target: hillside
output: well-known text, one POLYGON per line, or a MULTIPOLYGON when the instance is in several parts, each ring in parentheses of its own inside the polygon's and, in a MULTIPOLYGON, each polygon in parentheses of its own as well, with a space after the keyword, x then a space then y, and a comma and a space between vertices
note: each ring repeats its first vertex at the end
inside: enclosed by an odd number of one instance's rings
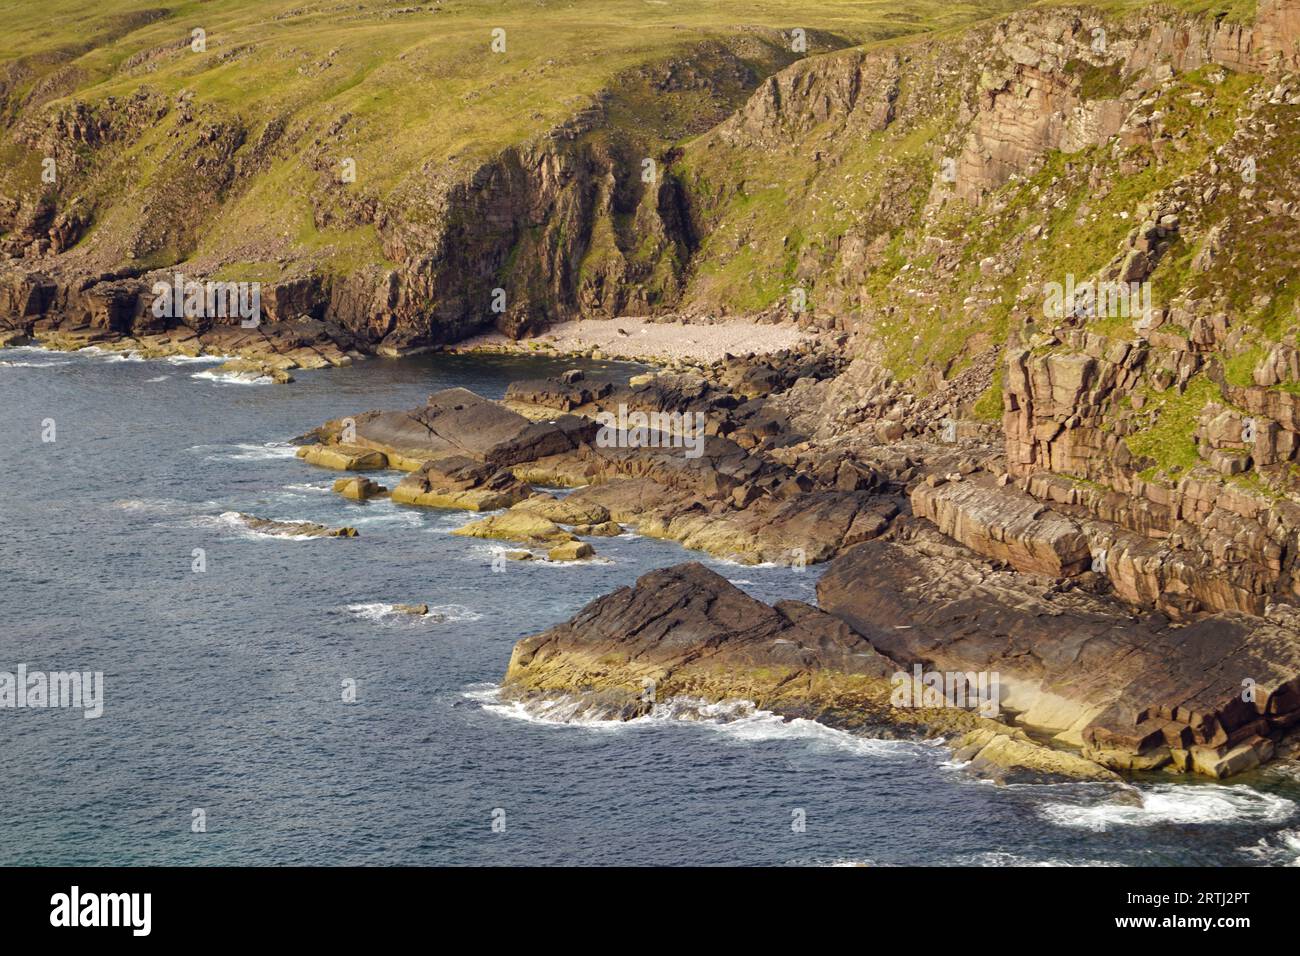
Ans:
POLYGON ((672 217, 675 185, 665 176, 643 183, 644 162, 705 131, 742 104, 756 84, 798 58, 877 39, 939 29, 1014 8, 1015 3, 821 2, 800 5, 796 24, 780 2, 683 4, 618 0, 316 4, 230 0, 154 7, 116 0, 86 12, 83 3, 9 4, 0 57, 0 250, 66 272, 138 272, 183 264, 187 273, 306 286, 310 313, 330 312, 374 340, 396 331, 391 346, 446 340, 499 318, 488 306, 494 287, 509 292, 503 326, 514 332, 578 310, 646 310, 671 303, 688 257, 687 238, 672 217), (57 163, 54 183, 41 180, 46 158, 57 163))

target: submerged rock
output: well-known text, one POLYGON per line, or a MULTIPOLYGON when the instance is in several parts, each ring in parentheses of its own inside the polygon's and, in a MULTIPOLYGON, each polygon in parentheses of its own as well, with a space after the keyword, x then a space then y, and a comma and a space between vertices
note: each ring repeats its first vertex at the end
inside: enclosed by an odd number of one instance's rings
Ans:
POLYGON ((247 359, 234 359, 217 366, 214 371, 218 373, 238 376, 251 379, 260 378, 265 378, 277 384, 287 384, 295 381, 291 373, 285 368, 270 362, 247 359))
POLYGON ((400 613, 415 616, 427 616, 430 610, 428 603, 414 604, 399 604, 392 605, 392 610, 396 613, 400 613))
POLYGON ((307 521, 278 521, 241 513, 231 513, 232 517, 252 530, 265 534, 288 537, 358 537, 358 531, 351 526, 331 527, 307 521))

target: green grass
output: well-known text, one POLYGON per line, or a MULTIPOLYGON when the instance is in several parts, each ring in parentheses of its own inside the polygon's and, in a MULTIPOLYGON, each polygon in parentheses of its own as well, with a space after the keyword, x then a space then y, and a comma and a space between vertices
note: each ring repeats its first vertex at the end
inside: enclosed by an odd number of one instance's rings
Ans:
POLYGON ((1198 376, 1190 380, 1182 395, 1172 388, 1161 394, 1150 390, 1145 393, 1149 403, 1143 411, 1152 417, 1152 424, 1138 433, 1127 437, 1126 442, 1132 454, 1155 461, 1154 474, 1158 476, 1177 476, 1194 467, 1200 459, 1193 435, 1201 412, 1211 402, 1224 403, 1218 387, 1206 377, 1198 376))
POLYGON ((1225 379, 1229 384, 1240 387, 1249 387, 1254 385, 1253 374, 1254 370, 1267 355, 1268 351, 1264 346, 1255 346, 1228 358, 1223 362, 1225 379))
POLYGON ((1077 61, 1072 61, 1066 64, 1066 71, 1078 75, 1080 82, 1080 95, 1085 101, 1114 98, 1123 93, 1127 86, 1123 77, 1121 64, 1116 63, 1103 66, 1098 66, 1077 61))
POLYGON ((994 371, 993 379, 988 388, 976 401, 972 407, 972 413, 975 418, 983 421, 1000 423, 1003 416, 1003 370, 1000 364, 994 371))
MULTIPOLYGON (((666 93, 644 76, 659 63, 694 55, 703 70, 726 53, 763 76, 798 58, 789 48, 788 30, 807 30, 809 56, 846 46, 952 27, 1024 6, 1024 0, 812 0, 794 5, 787 0, 416 0, 361 0, 342 6, 292 0, 184 0, 143 14, 141 0, 2 1, 0 9, 0 119, 54 110, 75 99, 105 111, 146 87, 169 103, 186 90, 199 111, 209 109, 243 121, 252 143, 272 118, 285 122, 290 145, 277 152, 275 169, 226 202, 225 217, 240 228, 208 230, 200 253, 230 259, 250 244, 298 242, 319 177, 311 161, 356 160, 358 191, 417 205, 431 182, 462 177, 507 147, 530 141, 567 121, 605 90, 615 90, 608 131, 634 131, 653 149, 702 131, 742 101, 747 89, 723 82, 666 93), (196 26, 206 31, 206 52, 195 52, 186 44, 196 26), (491 52, 492 29, 505 29, 506 52, 491 52), (38 104, 25 99, 38 88, 48 92, 38 104), (343 116, 348 121, 332 136, 329 127, 343 116)), ((65 188, 95 194, 99 217, 112 222, 138 212, 149 184, 100 171, 101 177, 70 181, 65 188)), ((29 190, 37 173, 26 156, 4 156, 0 177, 0 194, 29 190)), ((131 148, 138 157, 164 153, 177 128, 172 117, 142 131, 131 148)), ((319 253, 336 240, 341 264, 366 257, 352 236, 311 237, 308 253, 319 253)), ((372 241, 370 258, 382 258, 372 241)))

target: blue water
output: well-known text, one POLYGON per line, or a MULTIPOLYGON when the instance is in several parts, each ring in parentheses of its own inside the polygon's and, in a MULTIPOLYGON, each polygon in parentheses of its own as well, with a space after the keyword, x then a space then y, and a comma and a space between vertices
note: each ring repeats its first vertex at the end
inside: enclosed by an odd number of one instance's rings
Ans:
MULTIPOLYGON (((492 695, 516 639, 564 620, 589 601, 651 569, 699 557, 674 544, 635 537, 596 540, 603 564, 509 564, 504 574, 491 571, 493 544, 448 535, 471 515, 348 502, 327 491, 335 476, 294 459, 286 440, 328 419, 372 408, 410 407, 438 388, 459 384, 498 398, 512 379, 547 374, 572 364, 529 358, 433 357, 298 374, 293 386, 235 385, 192 377, 207 366, 22 350, 1 351, 0 444, 12 465, 0 504, 0 669, 103 671, 106 704, 99 720, 68 709, 0 709, 0 749, 7 773, 0 808, 0 864, 730 864, 1287 863, 1300 858, 1300 784, 1274 769, 1229 787, 1155 777, 1134 785, 992 786, 951 765, 948 750, 934 744, 861 740, 805 722, 789 723, 733 705, 701 715, 682 702, 633 724, 570 723, 499 704, 492 695), (219 517, 233 511, 357 526, 359 539, 292 541, 254 536, 219 517), (370 606, 425 601, 442 613, 442 621, 405 620, 370 606), (196 547, 205 551, 207 571, 191 570, 196 547), (45 419, 55 421, 56 441, 40 440, 45 419), (195 809, 204 812, 207 832, 191 832, 195 809), (356 703, 342 701, 346 680, 356 681, 356 703)), ((816 569, 746 568, 704 559, 759 599, 814 599, 816 569)), ((628 366, 597 365, 593 375, 626 376, 628 366)))

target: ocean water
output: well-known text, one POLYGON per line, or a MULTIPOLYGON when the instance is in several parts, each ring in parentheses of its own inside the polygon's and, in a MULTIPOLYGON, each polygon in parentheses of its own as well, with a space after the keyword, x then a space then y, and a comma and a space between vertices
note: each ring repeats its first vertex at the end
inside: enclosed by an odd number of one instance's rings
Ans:
MULTIPOLYGON (((983 865, 1156 864, 1283 865, 1300 861, 1300 781, 1276 769, 1225 786, 1154 776, 1124 785, 994 786, 968 775, 935 743, 863 740, 804 721, 785 722, 743 703, 667 702, 654 716, 623 724, 575 719, 563 702, 530 711, 498 701, 495 692, 515 640, 564 620, 592 599, 652 569, 699 557, 674 544, 631 536, 595 542, 604 564, 516 564, 492 573, 493 544, 448 535, 472 515, 347 502, 328 491, 336 475, 297 461, 287 441, 326 419, 369 409, 409 407, 435 389, 458 384, 498 398, 512 379, 550 373, 573 364, 530 358, 427 357, 298 374, 290 387, 230 382, 206 374, 211 364, 13 349, 0 352, 0 438, 11 465, 0 505, 0 669, 100 671, 104 676, 104 711, 97 720, 70 709, 0 709, 0 748, 7 770, 0 808, 0 864, 768 864, 983 865), (359 538, 293 541, 254 535, 223 515, 231 511, 357 526, 359 538), (427 602, 441 619, 415 620, 388 613, 395 602, 427 602), (206 572, 193 571, 194 549, 204 549, 206 572), (343 702, 345 682, 355 682, 356 702, 343 702)), ((703 559, 757 598, 813 600, 817 569, 749 568, 703 559)), ((594 375, 626 376, 629 366, 588 365, 594 375)))

